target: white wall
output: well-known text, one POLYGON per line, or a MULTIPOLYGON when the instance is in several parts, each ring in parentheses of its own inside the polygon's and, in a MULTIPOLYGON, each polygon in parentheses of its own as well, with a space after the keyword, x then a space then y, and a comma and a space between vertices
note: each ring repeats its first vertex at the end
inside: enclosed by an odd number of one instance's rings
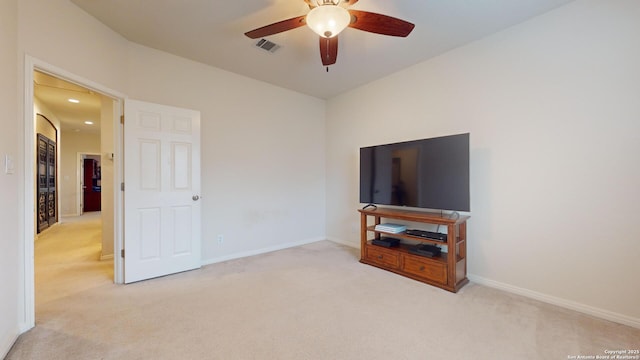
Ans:
POLYGON ((16 158, 16 175, 0 175, 0 226, 4 231, 0 241, 0 353, 7 350, 18 329, 24 318, 22 278, 14 278, 21 270, 19 214, 24 214, 20 188, 24 184, 22 130, 23 57, 27 54, 99 84, 138 99, 202 111, 203 257, 211 261, 324 237, 325 228, 335 240, 358 244, 357 153, 359 146, 467 131, 472 133, 472 218, 470 224, 469 271, 482 278, 638 319, 638 289, 627 287, 636 283, 639 230, 632 225, 638 214, 638 131, 638 106, 633 101, 639 98, 638 3, 634 1, 578 1, 536 19, 329 101, 325 118, 325 102, 126 42, 127 41, 66 0, 0 0, 0 73, 4 79, 0 97, 3 110, 0 155, 13 154, 16 158), (226 236, 223 245, 216 242, 218 233, 226 236), (603 248, 610 250, 610 256, 598 255, 603 248))
MULTIPOLYGON (((107 88, 121 90, 126 88, 126 67, 127 41, 90 16, 67 0, 21 0, 15 2, 18 11, 6 12, 2 11, 15 25, 17 19, 17 50, 12 56, 17 59, 18 75, 17 86, 11 88, 12 94, 19 94, 18 104, 26 102, 23 96, 25 88, 24 77, 25 56, 28 55, 107 88)), ((30 313, 34 310, 23 307, 32 301, 24 299, 30 294, 29 289, 25 289, 25 276, 32 276, 27 268, 27 274, 20 270, 19 287, 17 298, 19 309, 18 323, 21 330, 28 329, 31 324, 30 313)), ((15 126, 20 129, 16 138, 22 138, 24 113, 23 107, 19 106, 15 126)), ((25 162, 24 144, 20 144, 17 150, 20 164, 25 162)), ((24 255, 20 254, 18 261, 19 266, 8 272, 14 274, 19 270, 25 269, 23 265, 24 255)), ((24 197, 22 190, 18 195, 20 208, 19 213, 24 214, 24 197)), ((27 244, 20 244, 26 247, 30 246, 27 239, 27 244)), ((21 235, 18 242, 25 240, 21 235)), ((22 182, 29 181, 21 178, 22 182)))
POLYGON ((330 239, 358 246, 358 148, 363 146, 471 131, 471 219, 469 223, 469 246, 468 267, 472 279, 631 324, 640 327, 640 289, 637 285, 640 230, 636 222, 640 214, 640 32, 640 2, 633 0, 600 1, 589 0, 574 2, 537 18, 330 100, 327 107, 327 232, 330 239))
POLYGON ((119 36, 66 0, 20 0, 20 50, 48 63, 137 99, 198 110, 202 112, 203 258, 206 262, 238 256, 259 250, 276 248, 290 244, 324 238, 324 183, 324 105, 323 101, 130 43, 119 36), (215 238, 219 234, 224 235, 224 243, 219 245, 215 238))
POLYGON ((4 356, 17 336, 19 331, 20 306, 19 302, 20 282, 16 274, 20 273, 20 261, 21 253, 19 237, 21 232, 19 211, 20 207, 19 196, 23 170, 20 156, 22 132, 18 118, 18 97, 15 89, 18 82, 17 47, 17 0, 0 0, 0 58, 0 77, 2 81, 0 87, 0 107, 2 111, 0 118, 0 180, 0 226, 2 232, 0 239, 0 305, 0 359, 4 356), (13 159, 15 166, 15 173, 10 175, 5 174, 5 155, 10 155, 13 159))
MULTIPOLYGON (((203 236, 203 259, 205 263, 325 238, 324 101, 306 96, 131 44, 67 0, 0 0, 0 20, 2 25, 0 67, 6 96, 1 96, 3 108, 0 154, 13 154, 16 158, 16 174, 22 174, 21 166, 25 161, 24 145, 18 142, 23 136, 23 96, 25 85, 23 79, 24 57, 28 55, 73 75, 138 99, 199 110, 202 114, 203 236), (217 234, 224 235, 225 242, 219 245, 215 239, 217 234)), ((4 286, 0 296, 0 352, 6 351, 19 328, 24 329, 29 326, 28 310, 23 307, 25 297, 24 274, 20 271, 24 256, 16 253, 21 240, 18 214, 24 214, 23 193, 17 189, 26 182, 23 175, 7 176, 0 174, 0 195, 3 200, 14 198, 7 207, 2 201, 0 225, 5 230, 0 243, 0 277, 4 286), (19 280, 9 275, 20 273, 19 280), (5 277, 11 284, 4 287, 5 277)))
MULTIPOLYGON (((56 143, 59 141, 58 137, 59 134, 60 124, 59 120, 55 114, 49 110, 49 108, 41 102, 38 98, 34 98, 34 114, 35 134, 42 134, 48 138, 55 141, 56 143), (47 119, 37 115, 39 114, 45 116, 47 119)), ((34 142, 36 142, 37 136, 34 136, 34 142)))
POLYGON ((77 7, 68 0, 20 0, 18 4, 19 8, 19 59, 22 63, 25 54, 26 54, 85 78, 111 89, 124 90, 126 82, 126 74, 124 70, 126 63, 126 49, 128 41, 77 7))
POLYGON ((325 160, 324 156, 325 130, 324 101, 137 45, 130 44, 129 77, 130 81, 129 96, 137 99, 199 110, 201 114, 202 174, 202 207, 203 261, 209 262, 274 248, 325 238, 325 160), (224 235, 224 244, 218 244, 217 235, 224 235))

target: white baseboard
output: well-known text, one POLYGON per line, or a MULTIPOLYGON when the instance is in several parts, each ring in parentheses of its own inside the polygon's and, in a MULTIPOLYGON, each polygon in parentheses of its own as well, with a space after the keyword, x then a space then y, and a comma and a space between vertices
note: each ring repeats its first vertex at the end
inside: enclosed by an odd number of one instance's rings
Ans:
POLYGON ((30 330, 35 327, 35 324, 29 324, 25 322, 21 322, 21 323, 19 326, 19 334, 22 334, 30 330))
POLYGON ((8 354, 19 335, 19 334, 15 333, 13 334, 7 334, 1 339, 0 344, 0 359, 4 359, 8 354))
POLYGON ((114 258, 114 254, 106 254, 108 255, 101 254, 100 259, 100 261, 111 260, 114 258))
POLYGON ((640 328, 640 319, 602 309, 565 299, 556 297, 542 293, 519 287, 499 282, 468 273, 469 280, 475 283, 497 289, 523 296, 543 302, 569 309, 607 320, 637 328, 640 328))
POLYGON ((259 249, 236 253, 219 257, 204 260, 200 263, 204 266, 212 264, 231 260, 241 258, 262 254, 285 249, 304 245, 321 241, 326 240, 326 237, 318 237, 320 238, 315 238, 299 241, 281 244, 276 245, 259 249))
POLYGON ((336 243, 350 247, 358 249, 360 249, 360 242, 358 241, 344 241, 341 239, 334 238, 330 237, 327 237, 327 240, 336 243))

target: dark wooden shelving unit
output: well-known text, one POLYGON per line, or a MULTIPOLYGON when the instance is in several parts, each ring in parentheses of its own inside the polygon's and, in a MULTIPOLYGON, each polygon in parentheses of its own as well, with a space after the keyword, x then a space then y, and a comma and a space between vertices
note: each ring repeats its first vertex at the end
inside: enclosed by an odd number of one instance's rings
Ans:
POLYGON ((467 283, 466 249, 467 241, 466 223, 469 217, 464 215, 452 218, 435 213, 386 208, 379 208, 375 209, 360 209, 361 219, 361 257, 360 262, 393 272, 452 292, 456 292, 467 283), (375 230, 375 226, 382 223, 382 219, 391 219, 428 224, 447 226, 447 238, 446 242, 409 235, 405 233, 391 233, 375 230), (418 242, 442 245, 447 245, 447 251, 436 257, 426 257, 412 254, 408 251, 411 245, 403 243, 398 247, 388 248, 372 244, 369 237, 371 233, 375 239, 380 239, 383 235, 414 243, 418 242), (373 217, 373 225, 369 225, 368 217, 373 217))
POLYGON ((58 222, 56 189, 57 185, 57 174, 56 170, 57 158, 56 142, 41 134, 37 134, 37 187, 37 232, 39 233, 58 222))

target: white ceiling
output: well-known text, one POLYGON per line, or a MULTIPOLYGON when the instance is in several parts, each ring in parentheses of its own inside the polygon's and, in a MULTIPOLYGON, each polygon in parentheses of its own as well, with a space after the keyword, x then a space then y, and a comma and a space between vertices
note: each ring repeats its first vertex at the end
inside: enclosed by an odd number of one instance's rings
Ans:
POLYGON ((415 23, 415 30, 406 38, 389 37, 348 28, 339 35, 339 48, 337 62, 326 71, 320 62, 318 36, 305 26, 266 38, 282 47, 277 52, 270 53, 255 47, 256 41, 243 36, 245 32, 278 21, 306 14, 310 10, 303 0, 253 0, 231 1, 207 0, 112 0, 108 1, 86 0, 70 0, 75 4, 129 40, 140 44, 296 91, 321 98, 328 98, 357 87, 529 19, 574 0, 360 0, 352 8, 391 16, 415 23))
MULTIPOLYGON (((47 107, 48 110, 55 115, 60 122, 62 131, 73 131, 95 133, 100 131, 101 103, 101 95, 82 87, 37 71, 34 71, 34 97, 47 107), (74 99, 80 101, 77 103, 72 103, 67 100, 74 99), (92 121, 93 125, 84 124, 85 121, 92 121)), ((45 112, 47 117, 49 112, 45 112)))

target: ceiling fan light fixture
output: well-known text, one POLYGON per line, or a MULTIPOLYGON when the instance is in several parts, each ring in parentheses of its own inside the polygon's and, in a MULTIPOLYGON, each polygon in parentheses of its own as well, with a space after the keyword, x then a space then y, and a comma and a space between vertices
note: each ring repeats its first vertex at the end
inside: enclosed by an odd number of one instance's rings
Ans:
POLYGON ((337 5, 323 5, 314 8, 307 14, 306 21, 307 25, 316 33, 322 37, 327 38, 331 38, 336 36, 350 24, 351 16, 347 10, 337 5))

